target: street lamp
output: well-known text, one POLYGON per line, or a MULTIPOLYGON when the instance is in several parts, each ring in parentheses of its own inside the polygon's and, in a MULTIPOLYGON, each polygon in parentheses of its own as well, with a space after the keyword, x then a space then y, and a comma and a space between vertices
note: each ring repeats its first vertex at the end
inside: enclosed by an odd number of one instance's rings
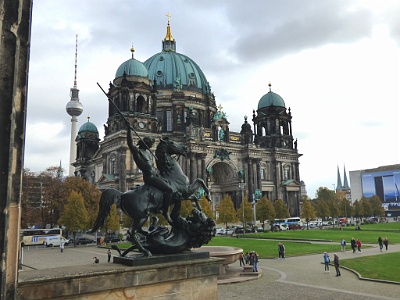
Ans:
POLYGON ((256 225, 256 203, 261 199, 262 195, 262 191, 260 189, 256 189, 254 194, 253 197, 253 202, 254 208, 253 206, 254 220, 254 228, 256 225))
POLYGON ((243 192, 244 190, 245 184, 242 180, 241 178, 241 181, 240 181, 238 186, 241 191, 242 209, 243 219, 242 217, 243 229, 243 233, 245 233, 245 227, 244 218, 245 214, 244 205, 244 196, 243 192))

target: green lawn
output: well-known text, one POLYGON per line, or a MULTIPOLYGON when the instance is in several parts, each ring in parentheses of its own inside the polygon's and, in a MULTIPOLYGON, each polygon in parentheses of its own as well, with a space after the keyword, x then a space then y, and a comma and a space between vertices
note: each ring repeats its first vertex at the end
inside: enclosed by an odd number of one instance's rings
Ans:
MULTIPOLYGON (((261 258, 278 258, 278 241, 265 240, 255 239, 224 237, 215 237, 205 246, 230 246, 242 248, 244 252, 251 251, 257 251, 261 258)), ((329 252, 335 252, 340 251, 340 245, 312 244, 309 242, 298 242, 282 241, 285 247, 285 253, 287 257, 293 256, 297 256, 301 255, 322 253, 326 251, 329 252)))
POLYGON ((264 233, 250 234, 240 235, 240 237, 263 238, 284 239, 293 239, 316 240, 320 240, 331 241, 339 243, 344 238, 348 244, 353 236, 356 240, 359 238, 362 243, 368 243, 377 244, 377 240, 379 236, 383 237, 387 236, 390 244, 395 244, 400 243, 400 233, 392 231, 382 231, 377 230, 371 231, 365 229, 359 231, 354 229, 354 227, 345 227, 342 231, 337 228, 329 229, 297 230, 292 230, 276 232, 268 232, 264 233))
POLYGON ((341 260, 341 265, 346 267, 357 271, 363 277, 370 278, 393 281, 400 282, 400 255, 399 251, 394 253, 382 253, 382 255, 379 255, 360 257, 352 259, 341 260))
MULTIPOLYGON (((287 257, 322 253, 326 251, 331 253, 340 251, 340 241, 344 237, 348 245, 347 249, 350 249, 350 243, 351 237, 361 240, 362 243, 370 243, 377 244, 377 238, 387 236, 390 244, 400 243, 400 233, 392 230, 399 230, 400 223, 384 223, 382 224, 376 224, 362 225, 360 231, 356 231, 353 227, 345 227, 341 232, 338 228, 328 229, 322 229, 287 231, 239 235, 239 238, 219 236, 214 237, 206 246, 230 246, 243 248, 244 252, 253 250, 258 252, 261 258, 277 258, 278 254, 278 242, 282 241, 285 246, 287 257), (312 243, 309 241, 331 241, 335 242, 331 244, 324 244, 312 243), (285 239, 292 239, 301 240, 298 242, 288 241, 285 239)), ((357 271, 362 277, 387 280, 400 282, 400 252, 394 253, 382 253, 381 255, 365 256, 361 256, 353 259, 341 260, 341 265, 357 271)), ((122 249, 124 244, 118 244, 122 249)))

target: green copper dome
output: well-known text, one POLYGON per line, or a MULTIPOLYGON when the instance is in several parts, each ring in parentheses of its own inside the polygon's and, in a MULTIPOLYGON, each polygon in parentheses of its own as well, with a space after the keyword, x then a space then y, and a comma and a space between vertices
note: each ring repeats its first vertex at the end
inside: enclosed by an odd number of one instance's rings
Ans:
POLYGON ((119 66, 116 72, 115 78, 122 77, 124 73, 125 72, 127 76, 138 76, 148 78, 148 71, 145 66, 141 62, 137 60, 132 57, 132 58, 126 61, 119 66))
POLYGON ((78 136, 83 133, 90 132, 90 133, 94 133, 98 134, 98 130, 96 126, 92 123, 89 121, 85 122, 80 128, 78 132, 78 136))
POLYGON ((77 141, 84 139, 93 140, 99 140, 99 135, 97 127, 92 123, 89 121, 89 117, 88 116, 88 121, 81 126, 78 132, 76 140, 77 141))
POLYGON ((276 106, 281 107, 285 107, 285 103, 281 96, 271 91, 270 91, 262 97, 259 101, 258 105, 258 109, 264 108, 267 107, 276 106))
POLYGON ((189 90, 202 92, 204 94, 211 94, 210 86, 204 74, 198 65, 190 58, 182 54, 171 51, 164 51, 154 55, 145 61, 144 64, 147 68, 149 72, 149 78, 152 80, 156 80, 157 88, 160 89, 168 89, 189 90))

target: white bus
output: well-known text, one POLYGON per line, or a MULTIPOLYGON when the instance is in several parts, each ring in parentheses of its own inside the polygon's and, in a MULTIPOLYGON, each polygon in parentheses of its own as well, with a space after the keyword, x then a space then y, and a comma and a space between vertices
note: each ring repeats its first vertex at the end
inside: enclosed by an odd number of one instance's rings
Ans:
POLYGON ((302 221, 301 221, 300 217, 290 217, 292 218, 287 218, 286 221, 286 223, 290 224, 301 225, 302 225, 302 221))
POLYGON ((62 229, 60 228, 53 228, 51 229, 23 229, 20 231, 21 235, 21 246, 30 245, 46 245, 46 238, 53 237, 51 238, 56 238, 61 241, 62 235, 62 229))

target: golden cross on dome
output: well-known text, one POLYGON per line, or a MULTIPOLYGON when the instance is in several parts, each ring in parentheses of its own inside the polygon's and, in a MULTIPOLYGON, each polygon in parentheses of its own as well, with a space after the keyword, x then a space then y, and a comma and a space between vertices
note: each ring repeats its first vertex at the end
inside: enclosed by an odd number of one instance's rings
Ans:
POLYGON ((170 17, 171 17, 170 13, 167 13, 166 15, 168 18, 168 25, 170 22, 170 17))
POLYGON ((218 109, 220 111, 222 111, 223 108, 221 104, 219 104, 218 109))

